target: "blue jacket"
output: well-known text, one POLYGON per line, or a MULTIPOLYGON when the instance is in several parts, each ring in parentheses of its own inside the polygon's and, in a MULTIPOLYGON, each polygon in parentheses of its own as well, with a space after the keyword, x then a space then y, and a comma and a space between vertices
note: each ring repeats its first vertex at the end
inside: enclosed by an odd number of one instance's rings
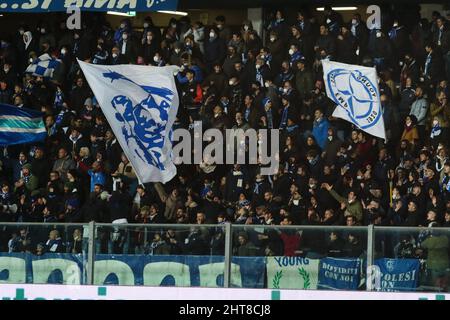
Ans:
POLYGON ((90 192, 93 192, 96 184, 100 184, 104 186, 105 186, 106 178, 105 174, 102 172, 94 172, 91 170, 89 170, 88 173, 91 178, 90 181, 90 192))
POLYGON ((313 135, 321 149, 324 149, 327 139, 328 135, 329 123, 325 118, 322 118, 319 122, 315 121, 314 120, 313 129, 313 135))
MULTIPOLYGON (((198 83, 202 83, 203 81, 203 75, 201 70, 198 66, 194 65, 192 65, 189 69, 194 71, 195 73, 194 80, 198 83)), ((183 73, 178 73, 177 75, 177 79, 180 84, 184 84, 188 82, 186 75, 183 73)))

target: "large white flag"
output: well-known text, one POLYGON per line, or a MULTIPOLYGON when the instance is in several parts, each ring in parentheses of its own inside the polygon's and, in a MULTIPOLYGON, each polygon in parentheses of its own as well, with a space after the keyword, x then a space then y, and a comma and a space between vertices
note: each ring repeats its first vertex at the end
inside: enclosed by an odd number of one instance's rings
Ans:
POLYGON ((90 64, 78 61, 83 72, 124 152, 132 164, 141 183, 154 182, 160 182, 165 183, 171 180, 176 174, 176 168, 171 158, 172 150, 171 131, 178 110, 179 100, 173 74, 179 68, 175 66, 163 67, 155 67, 131 65, 123 65, 107 66, 90 64))
POLYGON ((341 118, 352 123, 362 130, 372 135, 386 140, 383 112, 380 101, 380 95, 378 86, 376 69, 372 68, 346 64, 330 61, 322 60, 326 89, 328 97, 338 104, 332 116, 341 118))

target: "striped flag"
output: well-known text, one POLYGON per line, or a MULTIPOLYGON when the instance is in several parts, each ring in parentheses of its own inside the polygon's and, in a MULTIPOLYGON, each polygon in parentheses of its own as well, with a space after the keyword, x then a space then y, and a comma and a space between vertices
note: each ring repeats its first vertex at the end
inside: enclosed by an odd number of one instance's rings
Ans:
POLYGON ((0 104, 0 146, 6 146, 20 144, 24 144, 37 141, 41 141, 45 139, 47 135, 46 129, 42 118, 43 114, 42 113, 27 109, 8 105, 0 104))
POLYGON ((32 64, 27 67, 26 73, 32 73, 32 75, 36 76, 40 76, 46 78, 53 78, 53 74, 55 70, 61 63, 61 61, 57 59, 52 58, 48 53, 45 53, 35 60, 32 64))

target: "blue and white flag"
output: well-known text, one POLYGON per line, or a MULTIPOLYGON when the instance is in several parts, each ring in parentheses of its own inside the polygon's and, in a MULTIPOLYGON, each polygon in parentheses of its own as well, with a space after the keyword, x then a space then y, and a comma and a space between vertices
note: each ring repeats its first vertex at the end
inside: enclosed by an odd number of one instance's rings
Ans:
POLYGON ((174 76, 177 66, 161 67, 154 67, 134 65, 123 65, 107 66, 90 64, 78 61, 82 70, 102 109, 114 133, 124 152, 130 161, 141 183, 154 182, 160 182, 165 183, 171 180, 176 174, 176 168, 172 160, 172 150, 171 131, 178 110, 179 102, 174 76))
POLYGON ((346 64, 330 61, 322 60, 326 89, 328 97, 335 102, 337 106, 333 114, 334 117, 343 119, 352 123, 360 129, 372 135, 386 140, 385 128, 380 99, 380 92, 378 86, 376 69, 372 68, 346 64))
POLYGON ((27 109, 8 105, 0 104, 0 146, 5 146, 29 143, 44 140, 47 135, 46 129, 43 120, 43 115, 42 113, 27 109))
POLYGON ((46 78, 53 78, 53 74, 56 68, 61 64, 61 60, 52 58, 48 53, 45 53, 38 58, 31 64, 27 67, 26 73, 30 73, 35 76, 40 76, 46 78))
POLYGON ((379 269, 379 286, 378 290, 383 291, 395 292, 396 291, 415 291, 418 285, 420 269, 420 263, 419 259, 390 259, 384 258, 375 260, 375 264, 379 269))
POLYGON ((358 259, 349 259, 327 258, 320 259, 319 270, 319 278, 318 289, 349 290, 357 290, 360 282, 361 270, 361 261, 358 259))

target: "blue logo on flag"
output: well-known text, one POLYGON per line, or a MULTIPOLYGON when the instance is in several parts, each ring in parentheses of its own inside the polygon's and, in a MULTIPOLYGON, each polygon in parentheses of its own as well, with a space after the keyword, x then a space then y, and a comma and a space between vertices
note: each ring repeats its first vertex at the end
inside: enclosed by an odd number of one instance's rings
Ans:
POLYGON ((379 109, 379 94, 377 86, 358 70, 348 70, 340 68, 329 71, 327 78, 328 88, 330 89, 331 97, 335 103, 344 108, 352 122, 363 130, 367 129, 377 124, 382 117, 382 113, 379 109))
POLYGON ((122 123, 122 132, 128 145, 136 154, 141 160, 161 170, 165 170, 162 157, 162 151, 164 144, 166 127, 169 117, 169 110, 174 94, 175 93, 166 88, 159 88, 137 84, 132 80, 116 72, 111 71, 103 74, 104 77, 111 79, 111 83, 115 81, 127 81, 139 87, 149 95, 138 104, 134 106, 131 99, 123 95, 114 96, 111 103, 116 111, 116 119, 122 123), (158 105, 157 100, 161 101, 158 105))

